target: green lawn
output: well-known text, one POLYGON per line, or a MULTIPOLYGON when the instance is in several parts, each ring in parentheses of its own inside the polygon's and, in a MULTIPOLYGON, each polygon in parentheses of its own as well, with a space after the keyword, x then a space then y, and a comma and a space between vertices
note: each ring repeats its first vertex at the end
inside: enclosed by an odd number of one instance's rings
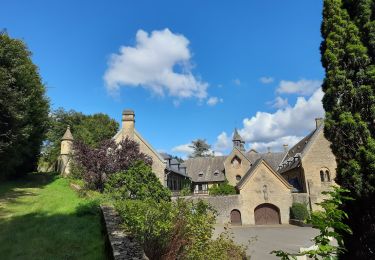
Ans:
POLYGON ((0 259, 105 259, 104 246, 104 240, 101 233, 101 226, 99 212, 92 201, 79 197, 75 191, 70 188, 68 180, 48 174, 31 174, 21 181, 0 183, 0 259))

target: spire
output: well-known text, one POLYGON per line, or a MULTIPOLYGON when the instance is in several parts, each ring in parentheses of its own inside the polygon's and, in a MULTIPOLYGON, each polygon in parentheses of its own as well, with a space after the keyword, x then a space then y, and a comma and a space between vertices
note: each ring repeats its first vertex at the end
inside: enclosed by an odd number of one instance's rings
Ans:
POLYGON ((239 134, 236 128, 235 128, 232 141, 233 141, 233 147, 235 147, 242 151, 245 151, 244 145, 245 143, 241 136, 239 134))
POLYGON ((239 134, 236 128, 235 128, 233 137, 233 141, 239 141, 243 142, 243 140, 241 136, 239 134))
POLYGON ((73 136, 70 130, 70 126, 68 125, 66 130, 62 138, 61 139, 62 141, 66 140, 71 141, 73 141, 73 136))

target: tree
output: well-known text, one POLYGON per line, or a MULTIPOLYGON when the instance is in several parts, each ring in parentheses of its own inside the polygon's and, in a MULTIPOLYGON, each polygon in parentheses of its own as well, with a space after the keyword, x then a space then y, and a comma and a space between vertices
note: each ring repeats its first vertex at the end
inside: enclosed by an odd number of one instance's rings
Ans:
POLYGON ((31 53, 23 41, 11 38, 7 33, 3 32, 0 35, 0 165, 1 173, 0 178, 13 177, 35 170, 40 152, 41 145, 48 127, 48 122, 49 102, 45 95, 45 88, 43 84, 36 65, 34 65, 31 59, 31 53))
POLYGON ((146 165, 151 166, 152 164, 152 158, 140 152, 138 143, 128 138, 127 138, 118 143, 111 139, 103 141, 95 148, 88 145, 79 140, 74 141, 73 145, 74 149, 74 160, 83 171, 83 178, 89 188, 96 189, 102 192, 104 189, 104 185, 107 180, 109 175, 130 169, 137 161, 143 161, 146 165))
POLYGON ((375 198, 375 66, 375 17, 374 1, 368 0, 325 0, 324 5, 321 32, 324 40, 321 45, 322 63, 325 70, 325 77, 322 88, 325 93, 323 100, 323 105, 326 112, 325 129, 325 135, 332 144, 331 148, 336 157, 338 163, 336 182, 343 187, 350 190, 350 195, 355 200, 345 202, 341 208, 349 215, 345 222, 351 229, 354 235, 342 233, 346 250, 339 256, 343 259, 371 259, 375 257, 375 206, 373 202, 375 198))
POLYGON ((56 162, 60 152, 60 146, 61 138, 66 130, 68 124, 70 126, 75 140, 79 140, 92 147, 96 147, 103 141, 112 138, 117 132, 119 127, 118 123, 107 115, 101 113, 90 115, 85 115, 79 112, 72 110, 67 111, 62 108, 59 108, 51 113, 49 127, 43 149, 42 161, 46 162, 50 165, 56 162))
POLYGON ((205 139, 198 139, 191 142, 193 143, 189 146, 189 147, 193 149, 193 153, 189 156, 192 158, 197 157, 205 157, 212 156, 210 152, 211 145, 210 147, 209 143, 208 145, 205 139))

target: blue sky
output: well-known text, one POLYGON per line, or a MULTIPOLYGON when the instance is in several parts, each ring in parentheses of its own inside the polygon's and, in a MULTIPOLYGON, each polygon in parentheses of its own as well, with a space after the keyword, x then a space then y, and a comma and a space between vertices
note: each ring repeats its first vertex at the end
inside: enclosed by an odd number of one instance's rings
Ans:
POLYGON ((291 145, 314 128, 314 117, 322 116, 320 84, 324 74, 320 61, 319 45, 321 41, 320 30, 322 1, 285 1, 273 0, 251 1, 56 1, 13 1, 2 1, 0 28, 5 28, 12 37, 21 38, 27 43, 33 54, 33 61, 38 65, 53 108, 73 109, 87 114, 103 112, 120 121, 123 108, 133 108, 136 113, 136 128, 157 149, 183 156, 188 152, 187 144, 197 138, 206 138, 217 154, 226 153, 231 146, 231 136, 236 126, 247 141, 247 148, 281 150, 283 142, 291 145))

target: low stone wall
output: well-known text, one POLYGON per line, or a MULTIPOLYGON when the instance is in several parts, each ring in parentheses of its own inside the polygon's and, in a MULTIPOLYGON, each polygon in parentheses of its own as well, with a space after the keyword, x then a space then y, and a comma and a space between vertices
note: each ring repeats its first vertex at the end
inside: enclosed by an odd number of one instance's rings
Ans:
POLYGON ((105 230, 104 231, 106 235, 106 249, 109 259, 120 260, 130 259, 135 260, 148 260, 142 248, 132 236, 128 234, 120 227, 121 221, 120 217, 115 210, 111 207, 102 205, 101 207, 103 225, 105 230))
POLYGON ((203 196, 197 195, 199 196, 188 196, 182 197, 186 199, 198 200, 200 199, 208 203, 217 211, 218 215, 216 220, 218 224, 225 224, 230 223, 230 214, 233 209, 242 210, 241 203, 240 195, 236 195, 216 196, 203 196))

